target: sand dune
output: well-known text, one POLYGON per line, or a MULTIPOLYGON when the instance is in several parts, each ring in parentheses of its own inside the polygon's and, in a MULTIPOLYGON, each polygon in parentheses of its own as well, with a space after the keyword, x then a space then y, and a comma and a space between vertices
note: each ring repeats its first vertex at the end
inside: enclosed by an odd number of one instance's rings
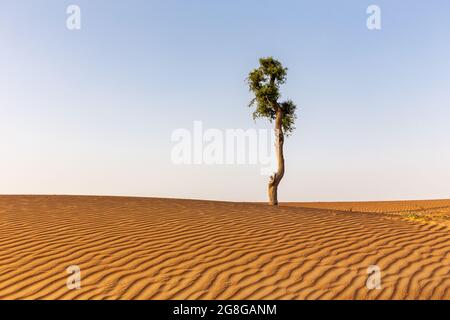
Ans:
POLYGON ((436 223, 448 226, 450 226, 450 200, 419 200, 415 201, 385 201, 363 202, 328 202, 316 203, 312 202, 308 203, 290 203, 284 204, 289 206, 317 208, 357 212, 361 212, 382 213, 403 218, 409 220, 421 221, 431 223, 436 223))
POLYGON ((36 196, 1 196, 0 201, 0 299, 336 299, 450 299, 450 230, 444 225, 394 219, 382 213, 347 212, 320 208, 305 208, 300 204, 275 208, 260 204, 228 203, 222 202, 113 197, 36 196), (371 264, 380 266, 382 273, 382 290, 366 289, 367 269, 371 264), (82 287, 78 290, 68 290, 66 268, 70 265, 80 265, 82 276, 82 287))

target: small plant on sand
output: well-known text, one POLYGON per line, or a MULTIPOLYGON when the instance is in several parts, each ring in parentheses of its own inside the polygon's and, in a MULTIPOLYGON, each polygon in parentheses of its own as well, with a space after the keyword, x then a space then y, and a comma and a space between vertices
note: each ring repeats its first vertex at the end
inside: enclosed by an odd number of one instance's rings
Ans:
POLYGON ((404 217, 409 220, 420 221, 430 221, 431 219, 430 217, 426 215, 426 210, 424 209, 420 210, 411 210, 403 214, 403 218, 404 217))
POLYGON ((259 59, 259 67, 251 71, 247 79, 250 91, 254 94, 255 98, 252 99, 249 105, 251 107, 255 107, 253 114, 253 118, 268 118, 270 122, 275 121, 275 144, 277 160, 277 171, 270 177, 268 187, 269 205, 278 205, 278 186, 284 175, 285 171, 285 165, 283 149, 284 139, 284 134, 289 135, 294 129, 296 105, 290 100, 279 102, 280 94, 279 89, 280 85, 284 84, 286 80, 287 68, 284 68, 280 62, 271 57, 259 59))

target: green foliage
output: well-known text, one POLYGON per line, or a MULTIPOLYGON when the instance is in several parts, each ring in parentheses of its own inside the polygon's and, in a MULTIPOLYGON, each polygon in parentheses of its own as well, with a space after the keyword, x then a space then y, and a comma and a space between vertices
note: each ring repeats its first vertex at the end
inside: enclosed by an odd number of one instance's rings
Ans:
POLYGON ((280 86, 286 82, 287 68, 284 68, 280 62, 271 57, 259 59, 260 66, 252 71, 250 73, 247 79, 250 91, 254 93, 255 97, 249 104, 250 107, 255 107, 253 114, 253 119, 264 117, 272 121, 276 119, 277 111, 282 111, 282 124, 283 130, 287 135, 295 129, 294 124, 296 117, 295 111, 297 106, 290 100, 282 102, 278 102, 281 95, 279 91, 280 86))

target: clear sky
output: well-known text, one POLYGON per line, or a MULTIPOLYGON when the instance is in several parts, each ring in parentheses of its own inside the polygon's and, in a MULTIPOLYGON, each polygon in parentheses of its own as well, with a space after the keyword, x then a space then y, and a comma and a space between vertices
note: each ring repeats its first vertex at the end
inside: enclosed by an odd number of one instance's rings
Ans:
POLYGON ((198 1, 2 0, 0 6, 0 194, 82 194, 123 195, 251 201, 266 200, 267 177, 261 175, 256 165, 176 165, 171 162, 172 132, 178 128, 192 129, 194 120, 201 120, 206 128, 270 128, 267 121, 253 121, 247 104, 251 97, 244 80, 261 56, 274 56, 289 68, 288 82, 282 89, 283 97, 293 99, 299 106, 297 129, 285 143, 286 175, 279 188, 279 201, 322 201, 450 198, 450 2, 446 0, 422 0, 263 1, 198 1), (366 28, 366 9, 372 3, 381 7, 382 30, 372 32, 366 28), (71 31, 66 28, 66 9, 71 3, 81 7, 81 30, 71 31))

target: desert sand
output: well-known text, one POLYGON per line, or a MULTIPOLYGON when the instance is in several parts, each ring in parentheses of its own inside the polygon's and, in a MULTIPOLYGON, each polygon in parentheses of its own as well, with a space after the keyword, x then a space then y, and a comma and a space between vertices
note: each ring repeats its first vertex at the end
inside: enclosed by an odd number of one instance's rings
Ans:
POLYGON ((432 202, 360 203, 342 204, 286 204, 278 208, 260 204, 146 198, 55 196, 0 196, 0 299, 431 299, 450 299, 450 233, 442 207, 450 207, 450 201, 432 202), (77 264, 81 269, 81 289, 69 290, 66 286, 66 267, 77 264), (378 265, 381 270, 381 290, 366 288, 367 269, 371 265, 378 265), (400 213, 423 209, 430 211, 430 219, 413 219, 400 213), (435 220, 433 212, 441 212, 435 220))
POLYGON ((415 201, 384 201, 362 202, 331 202, 291 203, 286 203, 285 205, 291 206, 328 209, 355 212, 361 212, 380 213, 403 218, 409 220, 421 221, 431 223, 435 223, 450 226, 450 200, 417 200, 415 201))

